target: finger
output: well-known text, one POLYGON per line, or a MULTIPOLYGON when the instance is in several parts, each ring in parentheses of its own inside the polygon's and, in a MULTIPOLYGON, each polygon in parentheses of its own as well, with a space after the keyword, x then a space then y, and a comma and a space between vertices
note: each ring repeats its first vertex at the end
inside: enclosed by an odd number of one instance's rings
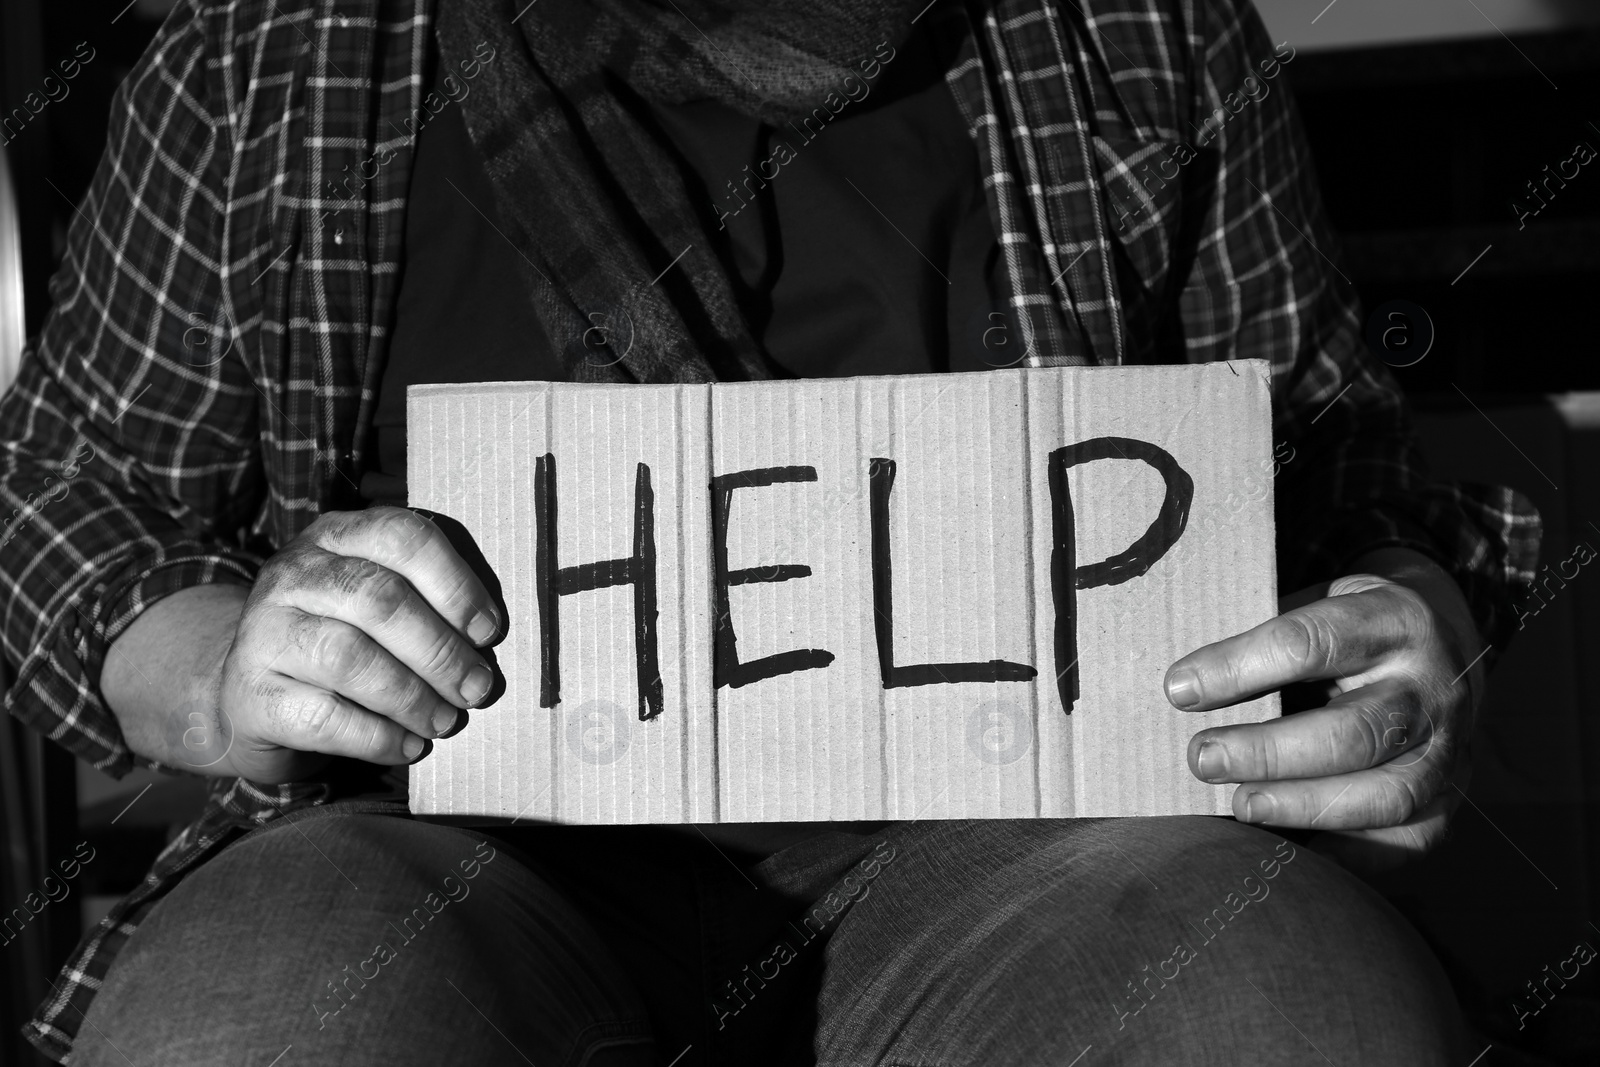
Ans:
POLYGON ((256 678, 249 686, 251 698, 263 708, 259 740, 296 750, 348 757, 385 765, 408 764, 426 752, 427 741, 390 720, 360 707, 337 694, 273 671, 256 678))
POLYGON ((1472 777, 1472 763, 1467 757, 1455 761, 1448 787, 1441 790, 1423 810, 1411 819, 1394 827, 1331 831, 1315 835, 1309 843, 1317 850, 1328 853, 1352 871, 1376 873, 1391 869, 1432 849, 1445 837, 1450 821, 1464 799, 1472 777))
POLYGON ((461 713, 444 699, 427 683, 363 631, 341 620, 303 613, 294 608, 284 608, 282 622, 289 639, 283 653, 273 663, 277 672, 344 696, 356 704, 391 719, 417 735, 430 739, 449 733, 461 713))
POLYGON ((339 512, 323 516, 308 532, 313 543, 333 554, 362 557, 402 575, 446 622, 480 647, 505 631, 498 608, 470 566, 461 558, 440 529, 427 518, 406 508, 376 507, 359 512, 339 512))
POLYGON ((1318 834, 1309 842, 1315 850, 1329 854, 1344 866, 1357 872, 1377 873, 1392 869, 1431 850, 1444 838, 1450 819, 1461 801, 1453 790, 1447 790, 1437 795, 1418 815, 1397 826, 1356 830, 1337 830, 1318 834))
POLYGON ((1246 782, 1316 777, 1364 770, 1392 760, 1404 765, 1416 762, 1433 742, 1433 722, 1414 686, 1403 679, 1387 678, 1339 695, 1323 707, 1264 722, 1219 727, 1198 731, 1189 743, 1189 765, 1197 777, 1210 782, 1246 782))
POLYGON ((1435 744, 1428 756, 1411 766, 1397 768, 1387 764, 1346 774, 1271 782, 1252 782, 1239 786, 1232 799, 1233 812, 1240 821, 1276 826, 1325 829, 1365 829, 1398 826, 1418 815, 1444 787, 1442 745, 1435 744))
POLYGON ((433 688, 440 697, 459 708, 469 708, 486 697, 493 683, 494 673, 487 661, 454 627, 444 620, 402 575, 366 558, 312 552, 302 554, 295 562, 293 575, 282 580, 271 592, 278 602, 306 614, 333 618, 360 629, 433 688))
POLYGON ((1181 658, 1170 668, 1164 685, 1170 702, 1181 710, 1204 711, 1229 705, 1293 683, 1318 679, 1356 677, 1424 638, 1430 622, 1418 596, 1399 586, 1386 584, 1363 591, 1330 597, 1279 616, 1244 633, 1204 647, 1181 658))

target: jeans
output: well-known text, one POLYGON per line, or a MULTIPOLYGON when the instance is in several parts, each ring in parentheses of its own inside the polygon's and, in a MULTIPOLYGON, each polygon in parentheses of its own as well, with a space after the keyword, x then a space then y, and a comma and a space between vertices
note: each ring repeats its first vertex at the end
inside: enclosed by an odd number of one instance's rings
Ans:
POLYGON ((463 1064, 610 1067, 744 1065, 1032 1065, 1175 1064, 1464 1065, 1470 1057, 1453 997, 1439 968, 1410 927, 1372 891, 1327 860, 1262 829, 1210 817, 896 823, 870 835, 827 831, 765 858, 716 847, 689 827, 454 828, 337 804, 299 813, 247 835, 187 877, 150 913, 118 957, 85 1019, 71 1063, 89 1065, 463 1064))

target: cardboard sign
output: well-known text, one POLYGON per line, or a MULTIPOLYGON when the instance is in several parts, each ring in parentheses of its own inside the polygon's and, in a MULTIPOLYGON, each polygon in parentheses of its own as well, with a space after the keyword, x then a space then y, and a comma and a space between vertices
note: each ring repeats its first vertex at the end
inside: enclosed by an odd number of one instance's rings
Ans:
POLYGON ((459 519, 501 581, 511 631, 496 651, 507 690, 410 772, 411 809, 419 814, 616 823, 1055 817, 1228 812, 1232 786, 1204 785, 1186 768, 1186 743, 1199 728, 1277 715, 1276 694, 1217 713, 1181 714, 1164 699, 1162 678, 1177 657, 1276 614, 1268 365, 1249 361, 1191 366, 1015 370, 962 374, 672 386, 499 383, 410 387, 408 399, 409 503, 459 519))

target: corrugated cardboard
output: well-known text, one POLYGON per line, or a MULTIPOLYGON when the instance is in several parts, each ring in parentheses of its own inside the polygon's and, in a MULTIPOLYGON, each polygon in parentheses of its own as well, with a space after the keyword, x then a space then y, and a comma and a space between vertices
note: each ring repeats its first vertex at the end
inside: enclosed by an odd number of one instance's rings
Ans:
POLYGON ((1013 370, 966 374, 672 386, 504 383, 410 387, 408 401, 409 503, 459 519, 499 578, 512 624, 498 652, 506 693, 411 771, 411 807, 417 814, 514 817, 577 823, 713 822, 1228 813, 1232 786, 1206 786, 1186 769, 1186 744, 1199 728, 1276 716, 1276 694, 1217 713, 1181 714, 1166 702, 1161 683, 1170 662, 1199 646, 1245 630, 1276 614, 1269 387, 1262 360, 1194 366, 1013 370))

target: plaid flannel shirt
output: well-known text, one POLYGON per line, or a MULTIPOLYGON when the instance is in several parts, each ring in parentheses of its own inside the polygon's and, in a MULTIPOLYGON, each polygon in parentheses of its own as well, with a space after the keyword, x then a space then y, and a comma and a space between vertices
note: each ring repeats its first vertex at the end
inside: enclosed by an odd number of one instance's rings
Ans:
MULTIPOLYGON (((11 511, 0 568, 8 711, 103 771, 120 776, 136 763, 97 685, 110 644, 157 598, 202 582, 250 583, 263 559, 326 510, 363 507, 356 487, 395 302, 412 151, 431 25, 429 0, 182 0, 114 99, 109 142, 52 284, 54 307, 0 408, 0 502, 11 511), (352 201, 329 180, 376 158, 384 162, 352 201)), ((1433 483, 1424 468, 1398 387, 1363 345, 1354 293, 1338 273, 1307 150, 1285 85, 1266 76, 1274 49, 1247 0, 1000 0, 975 13, 949 82, 979 148, 992 215, 1039 363, 1265 358, 1272 363, 1276 435, 1290 456, 1277 479, 1281 575, 1286 588, 1337 575, 1370 548, 1403 544, 1435 558, 1461 582, 1485 639, 1499 647, 1511 632, 1511 599, 1533 580, 1539 533, 1537 513, 1513 490, 1433 483), (1038 240, 1044 218, 1071 241, 1038 240)), ((169 845, 141 885, 84 938, 26 1033, 43 1052, 64 1061, 89 1003, 122 943, 177 880, 244 832, 328 796, 316 782, 269 787, 218 778, 203 816, 169 845)))

